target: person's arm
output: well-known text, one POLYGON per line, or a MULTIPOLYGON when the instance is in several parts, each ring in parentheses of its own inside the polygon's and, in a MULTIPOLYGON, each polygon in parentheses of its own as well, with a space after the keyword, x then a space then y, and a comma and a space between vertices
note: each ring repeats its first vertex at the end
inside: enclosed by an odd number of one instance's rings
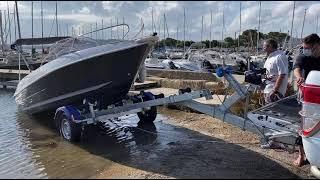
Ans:
POLYGON ((300 86, 304 81, 304 77, 303 79, 301 68, 295 68, 294 71, 294 75, 296 78, 297 85, 300 86))
POLYGON ((304 60, 304 56, 300 55, 298 55, 295 60, 294 65, 294 75, 296 79, 297 85, 300 86, 304 81, 305 80, 302 74, 303 65, 304 61, 303 58, 304 60))
POLYGON ((286 75, 287 74, 280 74, 277 79, 275 85, 274 90, 275 92, 279 92, 280 87, 286 75))

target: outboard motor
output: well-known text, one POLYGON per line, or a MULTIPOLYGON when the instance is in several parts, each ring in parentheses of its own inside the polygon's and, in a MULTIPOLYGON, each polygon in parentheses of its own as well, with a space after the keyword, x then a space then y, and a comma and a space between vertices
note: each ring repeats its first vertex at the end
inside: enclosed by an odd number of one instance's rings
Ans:
POLYGON ((263 81, 262 83, 262 78, 265 73, 266 75, 266 69, 264 68, 262 69, 257 69, 246 71, 245 71, 244 75, 245 73, 245 82, 247 82, 251 84, 260 85, 262 85, 263 81))
POLYGON ((302 106, 302 110, 300 113, 302 117, 302 130, 300 134, 302 138, 304 149, 306 156, 312 166, 320 167, 320 155, 319 151, 320 147, 320 71, 311 71, 308 76, 305 83, 301 85, 300 89, 302 106))

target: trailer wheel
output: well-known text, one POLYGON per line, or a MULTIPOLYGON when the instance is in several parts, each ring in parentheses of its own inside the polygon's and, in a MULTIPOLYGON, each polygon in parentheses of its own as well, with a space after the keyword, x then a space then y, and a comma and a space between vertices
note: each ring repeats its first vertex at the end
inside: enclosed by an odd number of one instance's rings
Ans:
MULTIPOLYGON (((138 116, 141 122, 146 123, 152 123, 156 118, 157 114, 157 110, 156 106, 152 106, 149 110, 137 113, 138 116)), ((144 102, 145 101, 151 100, 155 98, 152 93, 146 93, 145 91, 143 98, 144 102)))
POLYGON ((57 117, 56 121, 59 122, 59 131, 63 138, 67 140, 67 141, 74 142, 79 141, 81 134, 81 127, 79 124, 75 123, 63 113, 62 113, 57 117))

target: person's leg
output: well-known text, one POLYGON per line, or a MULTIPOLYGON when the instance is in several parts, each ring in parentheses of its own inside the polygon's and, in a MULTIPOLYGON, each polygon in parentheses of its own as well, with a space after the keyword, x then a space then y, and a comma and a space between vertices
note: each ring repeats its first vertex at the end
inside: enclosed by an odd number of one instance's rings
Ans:
POLYGON ((293 163, 294 165, 299 167, 302 166, 305 160, 304 156, 305 156, 304 150, 302 145, 299 145, 299 153, 298 157, 293 163))
POLYGON ((294 165, 299 167, 304 165, 308 162, 305 156, 305 154, 302 141, 302 137, 300 135, 296 142, 297 145, 299 145, 299 153, 298 157, 293 163, 294 165))

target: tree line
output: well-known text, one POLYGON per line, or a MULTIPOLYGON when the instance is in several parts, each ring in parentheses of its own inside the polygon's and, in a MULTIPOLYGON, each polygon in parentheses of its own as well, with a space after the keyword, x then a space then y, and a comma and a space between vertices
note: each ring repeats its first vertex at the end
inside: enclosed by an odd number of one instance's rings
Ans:
MULTIPOLYGON (((248 29, 248 30, 243 31, 243 33, 239 36, 235 38, 230 37, 226 37, 223 42, 215 40, 211 40, 211 47, 220 47, 231 48, 235 48, 239 46, 246 47, 256 47, 257 43, 257 37, 258 33, 257 30, 252 29, 248 29)), ((260 42, 269 38, 275 39, 281 46, 286 39, 287 42, 290 38, 290 37, 287 33, 277 32, 270 32, 266 34, 259 32, 259 42, 260 42)), ((160 41, 155 46, 155 48, 162 48, 165 46, 181 48, 185 47, 184 46, 184 41, 177 40, 172 38, 167 38, 160 41)), ((206 49, 210 47, 210 40, 201 41, 201 42, 206 45, 206 49)), ((192 41, 185 41, 185 46, 188 47, 192 44, 196 42, 192 41)))

